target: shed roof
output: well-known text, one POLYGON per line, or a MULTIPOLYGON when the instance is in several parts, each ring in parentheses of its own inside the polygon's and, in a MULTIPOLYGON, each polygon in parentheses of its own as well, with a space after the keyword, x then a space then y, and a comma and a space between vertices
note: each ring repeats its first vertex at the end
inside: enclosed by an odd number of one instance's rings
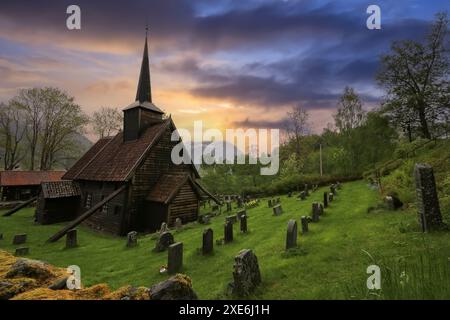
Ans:
POLYGON ((196 192, 198 193, 192 179, 191 179, 189 175, 173 174, 165 174, 160 177, 155 185, 146 198, 146 200, 151 201, 162 203, 169 203, 178 192, 185 183, 190 183, 196 192))
POLYGON ((81 196, 81 190, 77 182, 66 180, 61 181, 43 182, 42 181, 41 186, 44 198, 48 199, 49 198, 60 198, 77 196, 81 196))
POLYGON ((2 171, 0 174, 0 186, 4 187, 9 186, 35 186, 39 185, 44 181, 59 181, 66 171, 2 171))

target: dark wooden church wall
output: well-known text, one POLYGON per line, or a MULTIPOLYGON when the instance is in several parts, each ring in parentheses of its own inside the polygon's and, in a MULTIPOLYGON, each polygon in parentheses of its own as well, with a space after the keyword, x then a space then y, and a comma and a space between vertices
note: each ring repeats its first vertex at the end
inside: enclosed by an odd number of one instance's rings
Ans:
MULTIPOLYGON (((120 235, 127 231, 122 228, 123 222, 123 215, 125 209, 127 192, 123 191, 108 203, 106 212, 102 209, 98 211, 90 217, 83 223, 97 230, 104 231, 115 234, 120 235)), ((81 184, 83 192, 78 216, 87 211, 86 204, 86 199, 89 193, 92 197, 90 208, 91 207, 99 202, 118 188, 124 184, 120 182, 106 182, 86 181, 82 181, 81 184)))
POLYGON ((197 195, 193 190, 191 185, 187 182, 180 190, 178 194, 172 201, 170 205, 168 222, 169 226, 174 225, 176 219, 180 218, 184 224, 185 223, 197 220, 199 208, 199 201, 197 195))

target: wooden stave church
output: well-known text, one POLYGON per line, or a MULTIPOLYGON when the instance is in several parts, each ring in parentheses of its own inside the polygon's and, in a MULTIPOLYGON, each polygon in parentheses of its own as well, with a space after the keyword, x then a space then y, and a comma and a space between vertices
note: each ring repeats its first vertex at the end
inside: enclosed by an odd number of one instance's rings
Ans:
POLYGON ((99 140, 64 174, 62 182, 49 185, 42 185, 35 216, 36 222, 44 224, 74 220, 72 227, 82 222, 94 229, 122 236, 131 231, 137 231, 145 233, 156 231, 164 221, 171 227, 174 223, 176 218, 180 218, 184 224, 198 219, 200 199, 210 198, 219 204, 217 199, 198 183, 199 174, 193 163, 176 165, 171 162, 171 149, 180 141, 171 141, 171 136, 176 127, 171 117, 165 118, 163 111, 152 103, 147 37, 146 37, 135 103, 123 109, 124 115, 123 130, 113 137, 107 137, 99 140), (60 209, 64 209, 64 202, 70 203, 70 207, 77 207, 62 219, 60 209), (94 210, 100 204, 100 209, 94 210))

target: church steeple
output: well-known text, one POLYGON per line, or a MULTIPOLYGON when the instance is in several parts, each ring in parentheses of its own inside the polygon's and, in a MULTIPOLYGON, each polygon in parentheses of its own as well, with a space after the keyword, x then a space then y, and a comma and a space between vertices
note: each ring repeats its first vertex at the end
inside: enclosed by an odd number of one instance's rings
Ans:
POLYGON ((149 62, 147 37, 148 39, 148 26, 146 29, 146 33, 144 50, 139 79, 136 97, 136 101, 143 102, 152 102, 151 88, 150 75, 149 62))

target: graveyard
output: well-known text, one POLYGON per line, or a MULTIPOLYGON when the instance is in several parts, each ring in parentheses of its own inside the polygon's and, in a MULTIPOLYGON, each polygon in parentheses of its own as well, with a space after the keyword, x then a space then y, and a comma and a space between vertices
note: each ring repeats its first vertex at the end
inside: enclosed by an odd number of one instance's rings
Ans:
MULTIPOLYGON (((200 299, 228 299, 232 296, 227 288, 232 279, 234 257, 243 249, 251 249, 258 259, 262 282, 247 298, 254 299, 366 299, 366 267, 374 262, 381 264, 401 261, 415 265, 417 257, 435 255, 446 258, 450 248, 450 233, 420 233, 415 207, 400 212, 381 209, 368 213, 368 209, 380 203, 379 193, 370 188, 366 181, 346 182, 325 209, 318 223, 311 222, 307 233, 302 235, 301 216, 312 216, 312 202, 322 202, 324 192, 329 192, 329 187, 322 187, 313 192, 304 200, 300 200, 295 192, 290 198, 286 195, 279 197, 283 212, 278 215, 273 215, 273 208, 268 208, 267 201, 275 197, 260 199, 259 206, 246 210, 248 229, 246 234, 239 232, 239 221, 233 224, 233 238, 231 242, 218 245, 216 241, 224 237, 224 221, 226 217, 239 211, 234 202, 230 214, 223 205, 221 214, 211 218, 207 225, 194 222, 183 226, 181 230, 170 229, 175 241, 183 244, 183 265, 180 272, 192 278, 193 288, 200 299), (298 226, 297 245, 286 251, 286 232, 289 220, 295 220, 298 226), (214 246, 212 254, 202 255, 202 233, 207 228, 213 229, 214 246), (404 231, 404 226, 413 226, 410 230, 404 231)), ((27 232, 26 246, 30 249, 27 257, 42 260, 59 267, 76 264, 80 267, 83 286, 105 283, 115 289, 125 285, 150 286, 169 278, 169 274, 160 274, 160 268, 167 265, 167 252, 154 252, 157 240, 156 234, 138 235, 136 247, 127 247, 125 238, 102 234, 83 226, 78 227, 78 247, 65 249, 65 241, 46 243, 47 237, 61 228, 61 224, 51 225, 32 225, 33 208, 26 208, 10 217, 2 218, 3 240, 0 240, 0 249, 13 253, 16 247, 10 240, 17 234, 27 232)), ((211 211, 206 204, 205 212, 211 211)))

